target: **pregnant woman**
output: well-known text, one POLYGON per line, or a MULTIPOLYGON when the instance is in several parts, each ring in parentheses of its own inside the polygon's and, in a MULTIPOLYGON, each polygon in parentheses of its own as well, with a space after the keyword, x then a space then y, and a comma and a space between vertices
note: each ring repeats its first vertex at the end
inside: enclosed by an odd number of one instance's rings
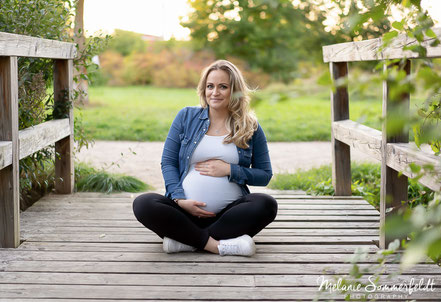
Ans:
POLYGON ((272 171, 265 134, 249 108, 249 90, 240 71, 230 61, 218 60, 204 70, 198 86, 201 107, 186 107, 179 112, 173 122, 164 145, 161 167, 166 187, 165 196, 154 193, 142 194, 134 200, 133 209, 136 218, 146 227, 154 232, 163 239, 163 248, 166 253, 203 250, 222 255, 252 256, 255 252, 255 245, 252 237, 275 219, 277 212, 277 201, 267 194, 251 193, 246 185, 266 186, 272 177, 272 171))

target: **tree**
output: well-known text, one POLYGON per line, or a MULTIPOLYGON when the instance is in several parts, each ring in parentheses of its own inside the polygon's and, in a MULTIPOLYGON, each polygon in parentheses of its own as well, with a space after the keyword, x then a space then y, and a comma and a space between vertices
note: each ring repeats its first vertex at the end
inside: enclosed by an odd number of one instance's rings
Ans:
POLYGON ((295 7, 291 0, 248 0, 226 1, 194 0, 190 2, 194 10, 182 25, 191 29, 191 36, 198 48, 208 47, 212 49, 218 58, 226 58, 231 55, 247 61, 251 68, 259 68, 272 75, 279 80, 287 81, 295 77, 296 64, 300 60, 319 60, 321 56, 321 45, 332 41, 333 37, 326 33, 323 26, 324 14, 314 6, 305 1, 301 7, 295 7))
MULTIPOLYGON (((74 33, 74 40, 78 47, 78 59, 80 59, 81 55, 85 50, 86 46, 85 42, 83 17, 84 13, 84 0, 77 0, 75 12, 74 33)), ((77 102, 78 101, 82 104, 89 104, 88 89, 88 82, 85 77, 87 74, 87 69, 84 65, 84 62, 79 62, 76 67, 74 71, 74 89, 80 91, 78 98, 77 102)))

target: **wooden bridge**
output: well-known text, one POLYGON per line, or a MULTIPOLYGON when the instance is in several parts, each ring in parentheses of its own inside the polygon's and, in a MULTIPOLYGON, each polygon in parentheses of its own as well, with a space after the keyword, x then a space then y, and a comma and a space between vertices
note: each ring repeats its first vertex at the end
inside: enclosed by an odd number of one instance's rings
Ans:
MULTIPOLYGON (((372 292, 354 289, 351 293, 351 300, 363 298, 387 301, 441 301, 441 269, 432 263, 421 263, 404 272, 391 258, 383 268, 377 267, 377 243, 386 244, 385 236, 380 236, 379 227, 387 218, 386 208, 395 205, 386 203, 386 196, 391 195, 395 201, 402 197, 407 179, 399 178, 398 171, 408 172, 404 163, 440 162, 432 156, 412 151, 397 138, 391 139, 386 132, 376 132, 349 120, 347 88, 342 86, 332 95, 333 131, 333 170, 336 192, 340 195, 349 195, 350 175, 349 145, 358 147, 382 161, 382 205, 380 213, 362 199, 348 196, 321 197, 275 194, 280 209, 276 220, 255 237, 258 253, 252 257, 222 257, 204 252, 171 254, 163 254, 160 239, 137 222, 132 213, 131 204, 135 196, 128 194, 73 193, 73 166, 72 162, 73 134, 72 111, 68 112, 68 118, 49 122, 18 132, 17 56, 55 58, 55 101, 61 102, 69 101, 72 87, 72 61, 75 56, 74 44, 0 33, 0 288, 0 301, 185 301, 275 301, 344 300, 344 295, 337 290, 343 286, 337 281, 340 276, 348 276, 354 267, 350 262, 356 248, 364 248, 367 254, 358 261, 362 282, 377 272, 380 277, 379 285, 401 286, 401 290, 380 288, 372 292), (60 154, 56 162, 56 175, 65 180, 57 182, 56 191, 67 195, 51 194, 20 214, 18 199, 18 160, 53 143, 60 154), (396 273, 390 280, 386 274, 396 273)), ((331 70, 335 79, 347 76, 347 61, 382 59, 374 56, 382 40, 373 40, 330 46, 324 49, 325 60, 331 64, 331 70), (371 56, 363 57, 365 52, 354 57, 354 49, 360 50, 365 44, 371 56)), ((430 179, 422 179, 424 183, 435 188, 439 183, 430 179)), ((441 47, 436 47, 429 55, 441 57, 441 47)), ((386 116, 389 99, 386 92, 384 101, 386 116)), ((405 56, 395 51, 394 56, 405 56)), ((435 164, 437 174, 441 171, 435 164)))

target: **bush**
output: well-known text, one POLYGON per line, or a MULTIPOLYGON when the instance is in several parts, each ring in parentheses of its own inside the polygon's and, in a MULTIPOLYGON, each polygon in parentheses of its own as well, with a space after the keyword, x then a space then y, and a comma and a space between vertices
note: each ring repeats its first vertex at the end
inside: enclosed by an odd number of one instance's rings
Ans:
POLYGON ((83 163, 77 163, 75 166, 75 185, 76 191, 89 192, 103 192, 107 193, 122 192, 142 192, 151 189, 151 187, 143 182, 131 176, 122 175, 109 173, 103 170, 97 170, 83 163))
MULTIPOLYGON (((314 168, 304 171, 300 170, 294 174, 278 174, 274 177, 269 186, 271 189, 288 190, 303 190, 312 195, 334 195, 334 189, 332 185, 332 170, 330 165, 325 165, 318 168, 314 168)), ((352 194, 356 196, 361 196, 378 209, 379 209, 381 178, 381 169, 379 164, 374 164, 366 163, 360 164, 352 162, 351 167, 351 172, 352 184, 351 186, 352 194)), ((434 198, 434 192, 428 188, 409 178, 408 194, 409 206, 413 207, 420 204, 425 205, 434 198)))

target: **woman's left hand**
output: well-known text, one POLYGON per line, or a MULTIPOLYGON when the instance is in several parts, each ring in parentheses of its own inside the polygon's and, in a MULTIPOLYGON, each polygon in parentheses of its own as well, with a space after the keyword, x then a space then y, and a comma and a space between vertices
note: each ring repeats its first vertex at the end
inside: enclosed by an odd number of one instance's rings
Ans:
POLYGON ((199 172, 202 175, 217 177, 229 176, 230 174, 230 164, 227 163, 221 160, 215 159, 211 159, 201 162, 197 163, 195 166, 195 170, 199 172))

